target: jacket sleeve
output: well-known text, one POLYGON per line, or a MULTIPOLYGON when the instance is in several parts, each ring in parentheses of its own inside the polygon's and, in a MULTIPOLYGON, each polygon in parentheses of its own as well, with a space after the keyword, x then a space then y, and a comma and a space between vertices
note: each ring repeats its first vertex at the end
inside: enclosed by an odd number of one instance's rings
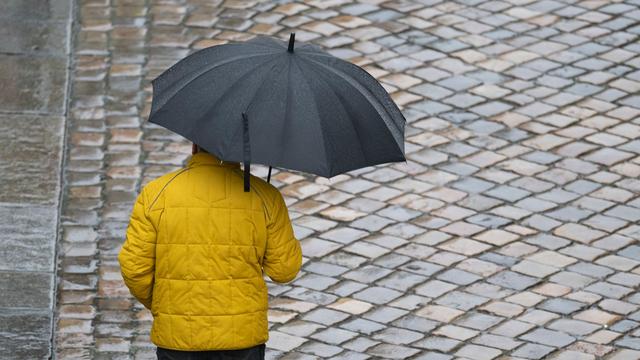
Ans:
POLYGON ((268 215, 267 242, 265 254, 263 261, 263 268, 266 274, 274 281, 279 283, 283 283, 291 281, 295 278, 300 269, 302 262, 302 251, 298 240, 294 237, 293 230, 289 217, 287 208, 281 194, 276 190, 268 215))
POLYGON ((147 212, 147 204, 145 196, 145 190, 143 190, 137 199, 133 209, 129 225, 127 229, 125 242, 120 252, 118 257, 121 268, 122 277, 131 294, 147 308, 151 308, 154 278, 155 262, 156 231, 149 218, 147 212))

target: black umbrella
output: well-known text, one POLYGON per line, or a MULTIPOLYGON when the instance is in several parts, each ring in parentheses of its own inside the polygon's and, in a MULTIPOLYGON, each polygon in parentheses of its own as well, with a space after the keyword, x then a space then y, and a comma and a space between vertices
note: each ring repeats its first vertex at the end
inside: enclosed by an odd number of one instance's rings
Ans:
POLYGON ((294 33, 287 44, 274 38, 258 37, 246 42, 225 44, 200 50, 177 63, 153 81, 153 97, 150 121, 167 128, 187 138, 221 159, 245 163, 245 190, 248 190, 248 172, 250 162, 306 172, 329 177, 355 169, 388 162, 404 161, 404 117, 385 90, 373 77, 360 67, 332 56, 314 45, 306 44, 294 47, 294 33))

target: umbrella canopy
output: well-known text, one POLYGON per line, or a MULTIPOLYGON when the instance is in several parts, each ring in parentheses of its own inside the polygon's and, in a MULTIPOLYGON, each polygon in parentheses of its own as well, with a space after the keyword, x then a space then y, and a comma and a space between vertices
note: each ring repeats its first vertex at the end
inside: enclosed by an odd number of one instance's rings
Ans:
POLYGON ((312 44, 294 45, 294 33, 288 43, 268 37, 258 37, 246 42, 225 44, 200 50, 180 61, 153 81, 153 97, 150 121, 167 128, 187 138, 218 157, 227 161, 250 162, 302 171, 328 177, 359 168, 389 162, 404 161, 404 117, 385 90, 373 77, 360 67, 332 56, 312 44))

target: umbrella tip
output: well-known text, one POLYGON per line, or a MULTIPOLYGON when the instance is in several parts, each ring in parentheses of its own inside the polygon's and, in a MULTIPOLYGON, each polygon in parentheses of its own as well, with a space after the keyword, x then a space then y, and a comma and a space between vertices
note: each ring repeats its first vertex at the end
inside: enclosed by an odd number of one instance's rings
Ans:
POLYGON ((288 47, 288 52, 289 52, 293 53, 294 47, 295 37, 295 33, 291 33, 290 36, 288 47))

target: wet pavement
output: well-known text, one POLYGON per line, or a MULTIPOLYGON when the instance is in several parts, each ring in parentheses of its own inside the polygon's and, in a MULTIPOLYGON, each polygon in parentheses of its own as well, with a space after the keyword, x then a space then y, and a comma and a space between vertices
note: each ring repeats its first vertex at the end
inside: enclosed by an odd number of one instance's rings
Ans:
MULTIPOLYGON (((334 54, 364 67, 384 84, 407 117, 407 163, 361 169, 329 180, 281 171, 272 178, 285 196, 306 261, 298 278, 288 285, 271 285, 269 358, 296 359, 332 358, 341 359, 391 358, 410 359, 640 359, 640 225, 640 95, 640 2, 628 1, 477 1, 322 1, 80 0, 77 15, 78 29, 73 47, 72 81, 59 260, 55 349, 58 359, 154 359, 154 346, 149 342, 150 314, 131 298, 121 280, 116 258, 139 186, 183 164, 191 147, 179 137, 146 122, 151 100, 150 80, 172 64, 197 49, 265 33, 286 39, 295 30, 297 40, 314 42, 334 54)), ((10 112, 31 106, 38 112, 60 103, 60 94, 45 91, 46 96, 15 97, 10 112)), ((45 70, 58 65, 2 58, 13 76, 21 71, 45 70)), ((47 50, 49 43, 41 39, 8 45, 37 44, 47 50)), ((255 174, 265 176, 265 168, 256 168, 255 174)))
POLYGON ((55 294, 55 257, 60 201, 62 162, 66 108, 66 91, 68 83, 69 40, 71 12, 71 1, 63 0, 39 1, 32 0, 24 1, 11 0, 0 3, 0 115, 0 228, 0 350, 3 359, 29 359, 50 357, 55 294))

